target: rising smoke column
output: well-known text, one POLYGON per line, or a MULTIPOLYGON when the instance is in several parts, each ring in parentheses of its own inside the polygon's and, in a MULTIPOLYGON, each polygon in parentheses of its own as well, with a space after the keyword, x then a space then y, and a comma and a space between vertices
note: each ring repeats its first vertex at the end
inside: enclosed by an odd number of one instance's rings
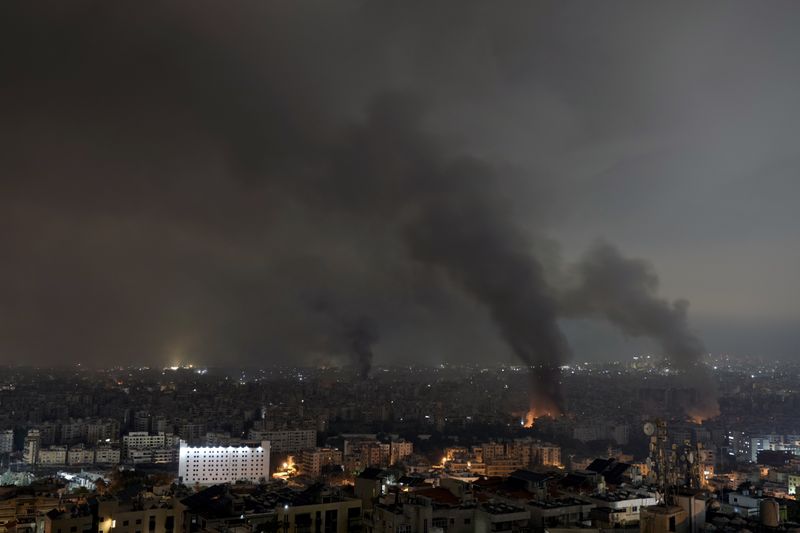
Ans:
POLYGON ((496 326, 513 351, 532 370, 531 404, 541 412, 559 413, 562 409, 557 367, 569 358, 569 350, 566 340, 557 323, 557 307, 545 280, 540 262, 532 255, 529 244, 493 194, 490 187, 480 186, 489 176, 481 165, 473 161, 465 161, 447 170, 463 177, 472 176, 472 183, 454 184, 451 194, 438 198, 424 206, 418 219, 409 226, 406 236, 411 252, 415 258, 440 270, 485 306, 496 326))
POLYGON ((323 330, 323 336, 325 340, 323 348, 326 352, 343 353, 348 357, 351 365, 359 379, 367 379, 372 368, 374 356, 374 345, 379 341, 379 331, 375 320, 363 314, 355 314, 350 310, 346 310, 336 305, 337 298, 333 295, 319 293, 308 299, 307 306, 313 313, 318 314, 323 320, 317 322, 317 326, 323 330))
POLYGON ((467 157, 449 157, 421 128, 421 110, 415 99, 399 94, 387 94, 376 99, 364 124, 356 126, 341 153, 337 155, 332 179, 327 182, 351 193, 337 201, 369 218, 370 223, 386 227, 396 227, 412 258, 442 274, 458 289, 464 291, 485 307, 500 333, 517 357, 532 369, 531 404, 541 413, 557 414, 562 410, 558 367, 570 357, 570 350, 557 322, 557 302, 545 278, 542 265, 533 253, 530 240, 514 218, 509 204, 497 188, 498 180, 491 167, 481 160, 467 157))
POLYGON ((705 352, 704 344, 689 328, 687 314, 689 301, 683 300, 668 301, 658 295, 659 279, 648 261, 623 257, 619 250, 607 243, 599 243, 588 251, 572 269, 572 286, 563 293, 561 300, 563 314, 572 317, 593 317, 606 319, 626 334, 635 337, 648 337, 658 342, 673 364, 684 373, 685 384, 698 392, 697 406, 688 413, 698 418, 706 418, 719 413, 714 384, 702 362, 702 357, 705 352))
POLYGON ((365 317, 361 317, 346 327, 345 336, 349 339, 350 351, 357 374, 359 378, 363 379, 367 378, 372 367, 374 355, 373 352, 373 345, 377 342, 378 338, 377 326, 373 321, 365 317))

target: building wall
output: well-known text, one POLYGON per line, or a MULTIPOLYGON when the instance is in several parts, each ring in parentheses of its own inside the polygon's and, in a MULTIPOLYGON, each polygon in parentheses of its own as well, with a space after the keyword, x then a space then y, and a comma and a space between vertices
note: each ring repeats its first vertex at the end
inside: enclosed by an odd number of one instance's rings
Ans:
POLYGON ((67 450, 66 446, 55 446, 48 448, 39 450, 37 464, 44 465, 63 465, 67 464, 67 450))
POLYGON ((0 533, 4 533, 7 531, 6 524, 11 521, 31 520, 40 512, 46 512, 58 506, 59 499, 57 495, 44 495, 22 494, 16 496, 8 497, 0 501, 0 533))
POLYGON ((390 464, 394 464, 406 457, 413 454, 413 443, 405 441, 394 441, 390 443, 390 464))
POLYGON ((249 434, 250 439, 262 441, 267 439, 270 443, 272 453, 284 453, 297 452, 302 450, 316 447, 316 430, 310 429, 299 430, 265 431, 251 430, 249 434))
POLYGON ((29 430, 24 443, 23 459, 26 464, 34 464, 37 462, 39 449, 41 444, 40 435, 38 430, 29 430))
POLYGON ((76 446, 69 449, 67 453, 67 463, 70 465, 93 464, 95 460, 95 453, 94 449, 86 449, 82 446, 76 446))
POLYGON ((93 533, 93 517, 90 515, 73 517, 68 513, 63 513, 62 515, 52 518, 46 515, 37 519, 37 533, 93 533))
POLYGON ((140 510, 121 508, 116 500, 101 500, 98 506, 98 533, 176 533, 182 531, 182 513, 172 506, 162 507, 155 505, 146 505, 140 510))
POLYGON ((349 500, 300 506, 289 506, 278 509, 278 516, 277 523, 279 531, 322 531, 332 533, 346 533, 350 531, 361 531, 361 501, 356 499, 349 500))
POLYGON ((113 448, 109 446, 98 446, 94 451, 95 456, 94 461, 97 464, 119 464, 121 460, 121 451, 117 448, 113 448))
POLYGON ((263 478, 268 480, 269 474, 269 463, 270 445, 269 441, 263 441, 259 447, 225 447, 189 446, 185 441, 181 441, 179 453, 179 476, 185 485, 192 485, 196 484, 207 485, 222 483, 233 483, 240 480, 256 482, 263 478))
POLYGON ((300 455, 300 469, 303 474, 314 476, 320 476, 323 466, 342 464, 343 456, 341 451, 331 448, 313 448, 315 449, 303 450, 300 455))

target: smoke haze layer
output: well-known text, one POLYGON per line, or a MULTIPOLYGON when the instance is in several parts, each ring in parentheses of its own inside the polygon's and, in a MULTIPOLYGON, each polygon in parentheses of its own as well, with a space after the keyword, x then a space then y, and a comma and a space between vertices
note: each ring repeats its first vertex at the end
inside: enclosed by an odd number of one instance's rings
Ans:
POLYGON ((0 8, 0 51, 3 67, 0 178, 0 350, 4 361, 167 364, 182 360, 202 363, 312 360, 331 351, 368 373, 368 361, 508 360, 511 355, 539 370, 536 388, 557 399, 557 367, 572 355, 558 318, 588 316, 612 322, 628 336, 652 338, 687 374, 705 350, 688 326, 685 305, 660 298, 651 268, 602 245, 580 261, 566 294, 561 291, 558 246, 544 236, 556 236, 572 252, 602 234, 659 264, 665 291, 692 294, 693 310, 724 324, 730 311, 743 321, 754 307, 765 322, 779 313, 792 332, 796 298, 785 289, 797 271, 787 243, 795 243, 793 162, 798 127, 796 54, 796 7, 777 7, 758 19, 747 5, 705 6, 616 4, 578 8, 554 2, 492 10, 478 3, 398 8, 370 2, 338 2, 334 5, 192 3, 134 10, 99 1, 5 5, 0 8), (777 257, 755 291, 745 294, 757 257, 777 257), (308 303, 313 294, 324 294, 335 314, 321 312, 308 303), (363 318, 375 325, 371 335, 354 337, 352 324, 363 318), (756 48, 740 42, 742 27, 761 37, 756 48), (712 263, 726 267, 701 272, 693 266, 712 263))
POLYGON ((645 337, 655 340, 675 367, 685 375, 684 382, 698 392, 698 412, 718 414, 715 384, 709 377, 707 367, 702 363, 706 350, 701 340, 690 330, 687 316, 689 301, 681 299, 671 302, 659 296, 659 280, 651 264, 641 259, 626 258, 614 247, 607 243, 597 243, 571 268, 572 286, 564 291, 561 297, 562 312, 567 316, 580 318, 589 317, 604 319, 619 328, 624 334, 635 337, 645 337))

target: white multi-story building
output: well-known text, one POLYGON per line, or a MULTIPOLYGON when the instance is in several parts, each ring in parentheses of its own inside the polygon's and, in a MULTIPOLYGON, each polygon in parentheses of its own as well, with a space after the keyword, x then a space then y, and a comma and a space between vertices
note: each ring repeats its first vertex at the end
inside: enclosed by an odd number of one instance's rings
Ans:
POLYGON ((181 440, 179 454, 179 477, 183 483, 190 486, 195 484, 208 485, 223 483, 233 483, 241 480, 255 482, 268 479, 269 474, 270 441, 261 441, 260 446, 221 447, 201 446, 189 446, 185 441, 181 440))
POLYGON ((142 449, 151 448, 162 448, 173 442, 173 436, 163 433, 151 434, 145 431, 141 432, 131 432, 124 436, 123 437, 123 447, 128 448, 142 449))
POLYGON ((67 446, 51 446, 48 448, 39 449, 37 464, 44 465, 63 465, 67 464, 67 446))
POLYGON ((119 448, 115 448, 107 445, 100 445, 94 450, 95 456, 94 462, 97 464, 119 464, 121 459, 121 452, 119 448))
POLYGON ((95 449, 87 448, 81 444, 70 447, 67 453, 67 463, 70 465, 74 465, 93 464, 95 460, 95 449))
POLYGON ((177 444, 176 438, 171 434, 162 433, 152 434, 145 432, 131 432, 122 437, 123 445, 123 451, 126 458, 130 458, 134 450, 143 450, 164 449, 176 446, 177 444))
POLYGON ((316 445, 316 430, 312 429, 305 429, 301 430, 285 430, 265 431, 251 430, 248 435, 249 439, 257 441, 268 440, 270 443, 272 453, 283 453, 298 452, 305 449, 314 448, 316 445))

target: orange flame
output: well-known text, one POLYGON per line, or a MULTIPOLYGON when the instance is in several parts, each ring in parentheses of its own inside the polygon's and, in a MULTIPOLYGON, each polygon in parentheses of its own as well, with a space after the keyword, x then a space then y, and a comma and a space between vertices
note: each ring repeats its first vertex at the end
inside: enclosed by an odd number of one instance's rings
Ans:
POLYGON ((523 423, 523 427, 528 428, 534 427, 536 419, 543 417, 554 418, 560 415, 561 413, 559 409, 554 407, 547 409, 541 411, 535 407, 532 406, 527 412, 523 423))
POLYGON ((534 412, 533 410, 529 410, 526 414, 525 419, 525 421, 523 425, 525 428, 531 428, 534 426, 536 417, 534 412))
POLYGON ((701 424, 705 421, 716 417, 720 415, 720 410, 717 404, 708 406, 694 407, 687 410, 687 416, 694 424, 701 424))

